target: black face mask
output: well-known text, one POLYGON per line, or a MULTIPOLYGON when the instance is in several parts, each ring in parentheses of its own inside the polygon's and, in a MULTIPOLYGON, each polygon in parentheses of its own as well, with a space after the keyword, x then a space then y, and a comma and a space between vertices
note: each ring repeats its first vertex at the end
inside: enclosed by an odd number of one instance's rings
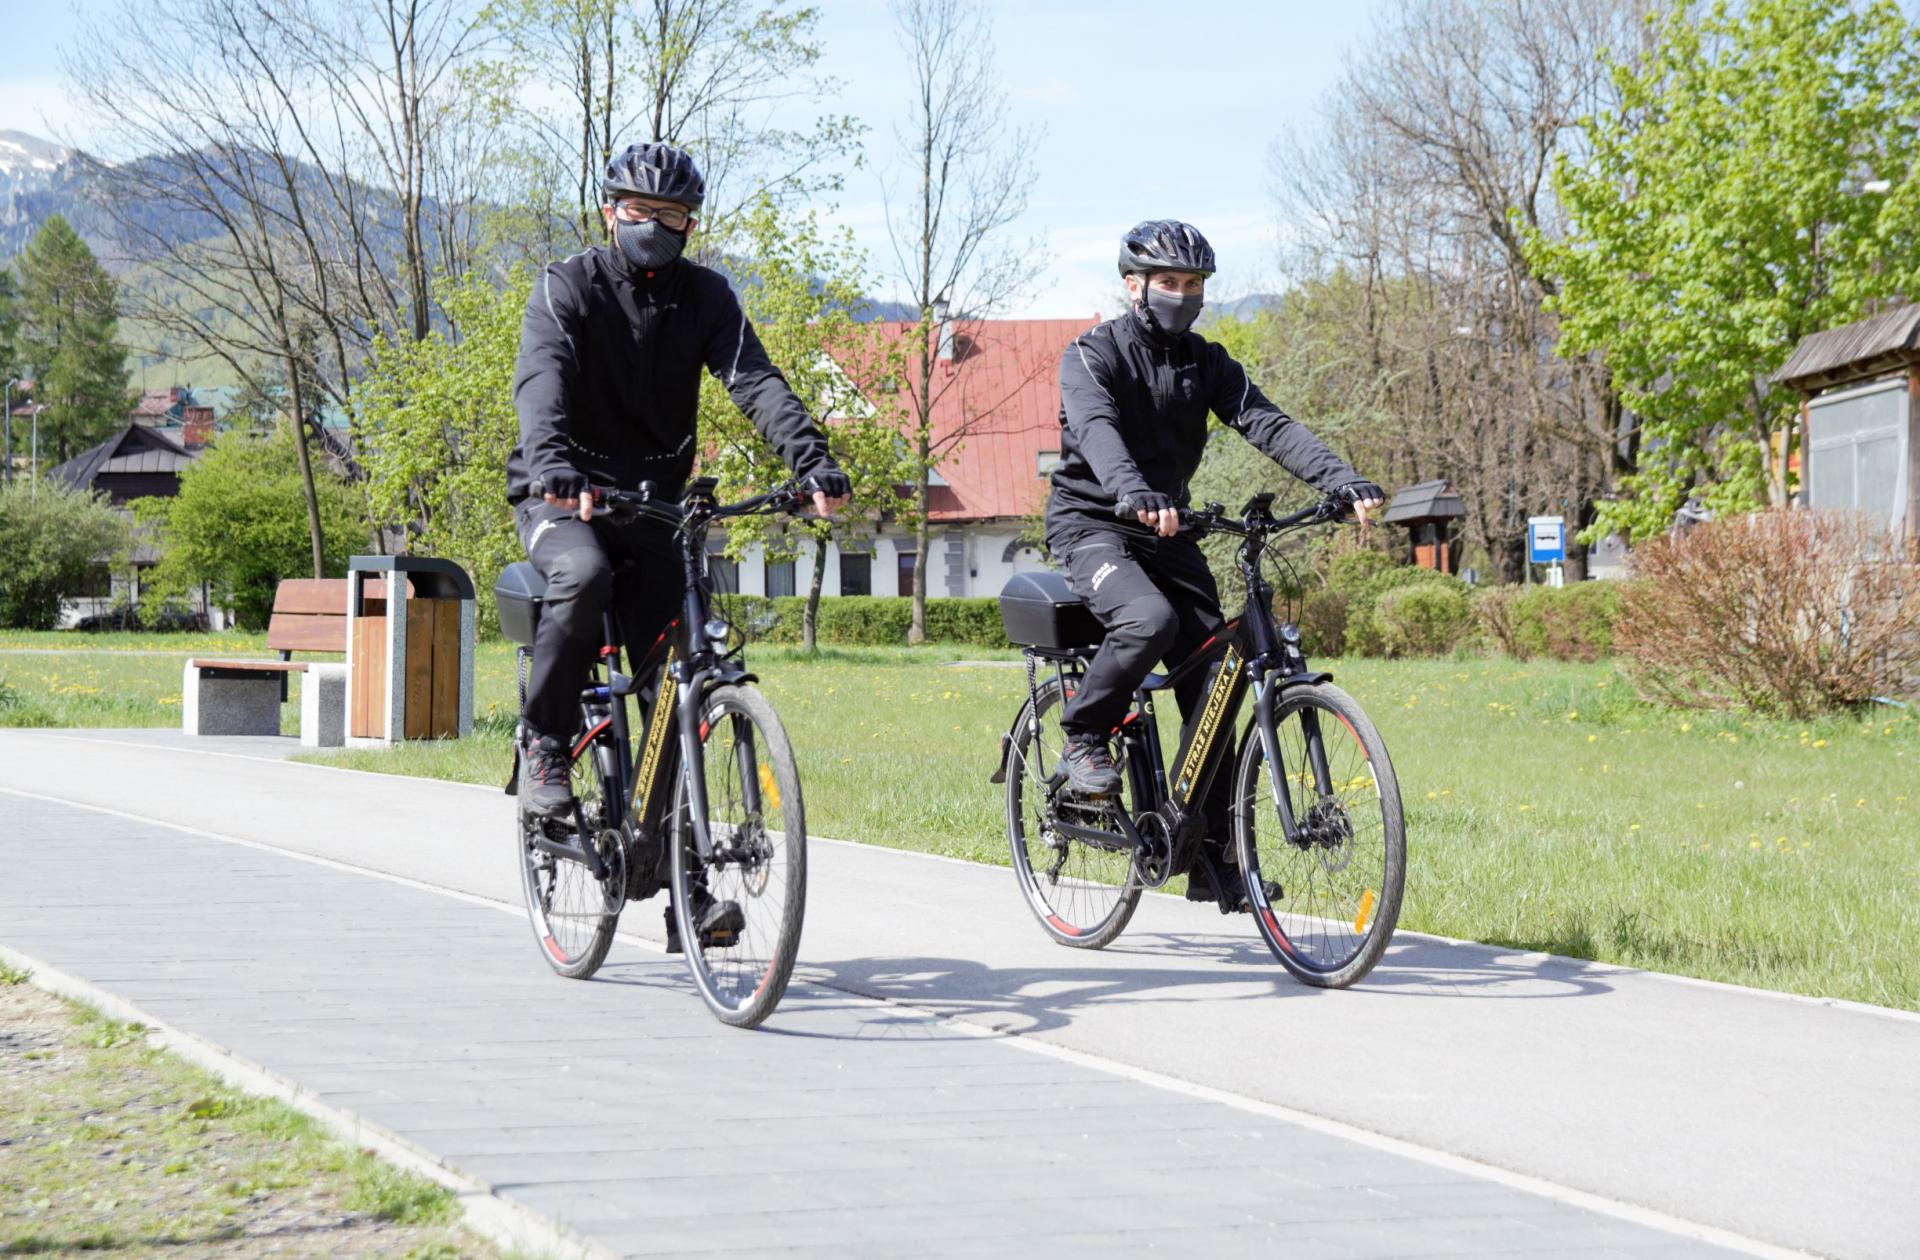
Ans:
POLYGON ((1144 301, 1153 323, 1170 336, 1178 337, 1188 331, 1196 320, 1204 304, 1203 295, 1178 295, 1148 285, 1146 289, 1144 301))
POLYGON ((615 244, 630 266, 641 271, 654 271, 666 266, 680 256, 687 240, 687 233, 669 230, 657 220, 629 224, 616 218, 614 226, 615 244))

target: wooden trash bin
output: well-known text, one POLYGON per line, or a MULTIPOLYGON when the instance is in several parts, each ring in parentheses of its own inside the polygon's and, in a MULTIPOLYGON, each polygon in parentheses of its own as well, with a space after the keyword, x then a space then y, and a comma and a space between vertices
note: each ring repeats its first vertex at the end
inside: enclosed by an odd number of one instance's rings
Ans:
POLYGON ((349 562, 347 740, 349 746, 384 746, 408 739, 463 737, 471 733, 475 627, 474 587, 465 571, 449 560, 416 556, 358 556, 349 562))

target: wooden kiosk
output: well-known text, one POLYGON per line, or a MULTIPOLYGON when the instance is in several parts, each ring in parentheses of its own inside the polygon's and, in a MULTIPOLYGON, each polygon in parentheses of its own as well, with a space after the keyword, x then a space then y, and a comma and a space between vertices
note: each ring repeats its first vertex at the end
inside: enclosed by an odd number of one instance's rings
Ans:
POLYGON ((1456 560, 1450 535, 1450 523, 1466 515, 1465 505, 1447 481, 1438 480, 1407 487, 1394 496, 1381 519, 1388 524, 1404 526, 1410 530, 1411 561, 1420 567, 1453 574, 1456 560))

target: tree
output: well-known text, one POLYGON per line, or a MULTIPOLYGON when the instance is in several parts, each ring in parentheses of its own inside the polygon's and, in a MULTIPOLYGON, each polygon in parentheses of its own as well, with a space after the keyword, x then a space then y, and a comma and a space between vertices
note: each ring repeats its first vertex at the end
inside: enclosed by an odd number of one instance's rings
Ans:
POLYGON ((1023 212, 1033 175, 1027 156, 1033 137, 1007 129, 1005 99, 996 86, 989 16, 977 0, 897 0, 892 9, 913 74, 911 109, 897 136, 910 190, 898 205, 889 196, 888 221, 898 272, 918 319, 906 347, 904 438, 911 476, 910 515, 917 538, 909 643, 925 641, 931 479, 938 462, 993 413, 991 402, 959 407, 959 417, 940 433, 934 427, 937 403, 965 380, 963 372, 939 373, 935 367, 943 340, 953 335, 950 313, 977 321, 997 313, 1027 284, 1035 268, 1035 247, 1006 241, 1005 229, 1023 212))
MULTIPOLYGON (((156 606, 205 582, 211 585, 217 601, 233 607, 241 625, 258 629, 269 618, 278 581, 307 570, 310 554, 296 429, 286 422, 264 439, 232 432, 223 435, 181 475, 179 494, 170 498, 148 498, 135 503, 136 518, 159 527, 163 556, 153 576, 156 606)), ((358 495, 344 480, 321 468, 312 470, 326 545, 319 576, 343 575, 348 558, 368 541, 368 526, 358 495)))
POLYGON ((611 155, 626 144, 644 140, 672 142, 694 151, 709 185, 698 251, 710 258, 728 249, 734 215, 768 197, 784 205, 840 184, 839 162, 855 149, 860 129, 850 116, 825 114, 798 128, 790 121, 803 104, 828 100, 837 85, 819 76, 818 9, 770 0, 500 0, 489 11, 510 52, 490 76, 496 98, 506 102, 513 150, 526 182, 529 221, 520 228, 541 240, 541 258, 605 240, 598 183, 611 155), (530 84, 564 91, 564 104, 549 107, 530 84), (552 239, 563 224, 571 242, 552 239))
POLYGON ((0 627, 47 630, 57 625, 62 597, 81 589, 92 569, 122 553, 128 540, 125 520, 100 496, 51 481, 36 487, 17 480, 0 487, 0 627))
POLYGON ((531 270, 519 266, 497 287, 475 270, 444 285, 439 298, 459 332, 436 330, 423 340, 378 338, 360 394, 361 420, 368 438, 362 457, 375 521, 401 530, 411 546, 457 561, 469 570, 483 594, 480 611, 486 625, 498 624, 490 592, 500 569, 523 556, 505 494, 507 456, 519 437, 512 384, 526 297, 532 282, 531 270))
MULTIPOLYGON (((897 488, 905 475, 897 445, 897 424, 861 388, 891 351, 877 325, 855 323, 850 312, 864 300, 862 261, 848 237, 822 238, 816 215, 785 213, 768 197, 738 216, 735 236, 744 256, 735 273, 744 306, 773 362, 827 434, 831 451, 853 486, 850 501, 834 522, 812 521, 783 528, 765 517, 745 517, 729 523, 725 547, 736 559, 757 542, 768 557, 788 557, 801 542, 811 543, 813 562, 802 626, 803 647, 814 649, 829 539, 837 536, 844 545, 898 505, 897 488)), ((703 470, 721 478, 723 498, 758 493, 787 478, 785 466, 715 378, 703 380, 700 412, 703 470)))
POLYGON ((1555 154, 1580 145, 1579 118, 1596 108, 1607 83, 1596 59, 1601 49, 1631 49, 1636 0, 1544 0, 1530 5, 1436 1, 1393 5, 1327 98, 1320 126, 1277 143, 1271 163, 1296 277, 1282 317, 1288 334, 1270 355, 1290 375, 1272 387, 1281 403, 1316 425, 1323 414, 1306 400, 1323 401, 1360 430, 1353 438, 1386 485, 1444 478, 1452 482, 1467 505, 1466 540, 1512 581, 1523 574, 1526 517, 1561 509, 1579 520, 1619 473, 1618 413, 1597 356, 1555 357, 1557 329, 1541 303, 1552 287, 1522 247, 1527 231, 1557 239, 1563 218, 1546 182, 1555 154))
POLYGON ((42 443, 57 463, 94 444, 127 419, 131 408, 124 349, 117 343, 116 286, 92 252, 63 216, 54 214, 43 223, 20 256, 23 320, 19 335, 19 355, 35 380, 35 399, 44 406, 39 423, 42 443))
MULTIPOLYGON (((12 390, 9 382, 24 375, 16 339, 19 324, 19 307, 17 290, 11 269, 0 265, 0 389, 12 390)), ((12 426, 9 418, 5 431, 4 450, 0 452, 0 480, 10 483, 13 477, 12 426)))
POLYGON ((1619 500, 1602 505, 1591 534, 1620 529, 1639 539, 1658 535, 1691 493, 1722 511, 1787 501, 1786 459, 1796 424, 1794 398, 1767 379, 1804 333, 1864 317, 1877 300, 1920 294, 1920 32, 1893 4, 1840 0, 1720 0, 1705 11, 1678 4, 1660 16, 1653 53, 1642 69, 1613 65, 1620 104, 1588 121, 1586 152, 1561 156, 1554 181, 1573 224, 1562 242, 1532 235, 1528 255, 1560 284, 1553 299, 1567 353, 1602 352, 1626 405, 1641 417, 1642 455, 1619 500))

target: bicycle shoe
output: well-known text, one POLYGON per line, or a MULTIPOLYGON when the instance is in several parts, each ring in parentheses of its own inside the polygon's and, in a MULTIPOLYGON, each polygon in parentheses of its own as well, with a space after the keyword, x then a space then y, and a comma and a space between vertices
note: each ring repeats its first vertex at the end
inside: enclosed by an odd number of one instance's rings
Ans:
POLYGON ((1095 736, 1074 736, 1068 738, 1060 758, 1060 764, 1067 774, 1069 786, 1077 793, 1089 796, 1104 796, 1117 792, 1121 785, 1120 776, 1115 767, 1106 740, 1095 736))
MULTIPOLYGON (((702 889, 697 889, 694 901, 694 917, 698 923, 701 949, 732 947, 744 929, 744 915, 739 905, 731 900, 716 901, 702 889)), ((674 907, 670 902, 664 909, 666 928, 666 953, 679 954, 685 952, 674 907)))
POLYGON ((567 747, 562 741, 549 736, 542 736, 523 748, 524 768, 519 787, 519 799, 522 812, 543 817, 561 816, 572 811, 574 801, 570 780, 571 765, 567 747))

